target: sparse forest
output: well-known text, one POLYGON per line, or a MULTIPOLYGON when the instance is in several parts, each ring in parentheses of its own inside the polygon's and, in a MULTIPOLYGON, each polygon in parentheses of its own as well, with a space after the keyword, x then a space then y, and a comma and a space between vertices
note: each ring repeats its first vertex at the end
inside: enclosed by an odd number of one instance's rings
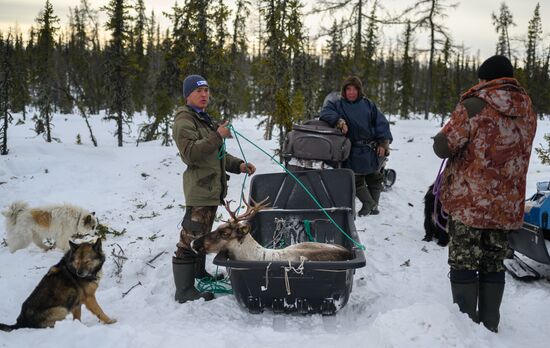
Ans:
MULTIPOLYGON (((420 0, 394 19, 385 13, 382 0, 345 0, 316 2, 313 12, 329 14, 334 18, 323 33, 326 39, 324 47, 316 47, 304 28, 304 3, 300 0, 238 0, 231 9, 225 1, 188 0, 176 2, 168 13, 155 13, 146 9, 143 0, 109 0, 106 6, 95 9, 85 0, 70 10, 69 22, 63 26, 47 0, 28 34, 10 30, 0 33, 0 154, 7 154, 9 149, 9 127, 15 122, 28 122, 47 142, 56 141, 54 113, 79 114, 89 126, 88 118, 104 110, 104 117, 114 121, 118 145, 123 147, 125 128, 135 112, 146 112, 149 122, 140 126, 140 141, 162 140, 162 144, 169 145, 172 112, 182 101, 182 80, 190 73, 202 74, 208 81, 213 92, 209 112, 216 117, 230 119, 238 115, 264 115, 261 125, 266 139, 270 139, 277 129, 281 141, 293 124, 316 116, 326 94, 339 88, 342 77, 354 73, 362 78, 368 95, 390 117, 406 119, 419 115, 440 118, 442 123, 449 116, 461 93, 477 82, 476 71, 481 59, 453 41, 452 29, 443 24, 455 4, 445 0, 420 0), (401 34, 391 45, 383 36, 382 26, 397 26, 401 34), (169 18, 171 25, 167 28, 160 28, 159 15, 169 18), (417 44, 417 35, 426 35, 429 39, 426 47, 417 44), (99 13, 104 13, 108 19, 104 24, 99 22, 99 13), (16 121, 12 116, 15 112, 23 116, 16 121)), ((509 56, 515 65, 517 77, 532 97, 537 113, 541 116, 550 114, 550 45, 543 35, 539 4, 534 10, 528 28, 516 29, 525 33, 521 40, 511 41, 510 29, 516 25, 507 4, 503 2, 486 20, 492 21, 495 32, 495 52, 509 56)), ((88 126, 90 142, 98 146, 92 128, 88 126)))

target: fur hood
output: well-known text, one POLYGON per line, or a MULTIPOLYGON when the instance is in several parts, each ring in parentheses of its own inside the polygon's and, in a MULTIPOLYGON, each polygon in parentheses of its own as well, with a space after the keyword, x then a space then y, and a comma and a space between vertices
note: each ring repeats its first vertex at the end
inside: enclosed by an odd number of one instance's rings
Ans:
POLYGON ((346 100, 345 91, 347 86, 352 85, 358 90, 358 98, 356 101, 360 100, 364 96, 363 85, 360 79, 356 76, 349 76, 343 81, 341 91, 341 97, 345 100, 346 100))
POLYGON ((471 97, 476 97, 482 99, 502 115, 510 117, 524 117, 528 115, 531 107, 531 100, 524 89, 520 86, 517 80, 513 78, 500 78, 477 84, 463 95, 462 94, 461 101, 471 97))

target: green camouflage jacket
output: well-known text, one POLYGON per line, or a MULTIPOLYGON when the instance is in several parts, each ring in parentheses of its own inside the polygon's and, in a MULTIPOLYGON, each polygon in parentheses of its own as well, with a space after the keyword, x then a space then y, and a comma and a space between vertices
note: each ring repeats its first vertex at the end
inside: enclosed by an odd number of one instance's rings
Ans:
POLYGON ((222 159, 218 159, 218 152, 223 143, 222 137, 216 132, 217 126, 188 106, 184 106, 177 109, 172 129, 174 138, 181 158, 187 167, 183 175, 183 186, 186 206, 216 206, 222 203, 227 193, 227 184, 228 176, 225 172, 240 173, 240 165, 243 161, 227 153, 222 159))

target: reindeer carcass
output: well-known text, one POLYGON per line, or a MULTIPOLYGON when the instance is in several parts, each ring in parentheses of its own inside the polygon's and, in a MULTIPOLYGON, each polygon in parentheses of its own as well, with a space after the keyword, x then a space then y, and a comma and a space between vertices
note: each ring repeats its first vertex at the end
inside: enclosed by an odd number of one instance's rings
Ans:
POLYGON ((365 266, 365 255, 359 247, 360 243, 354 222, 354 206, 355 192, 353 171, 346 169, 331 170, 298 172, 293 173, 316 198, 329 215, 351 239, 345 236, 324 213, 294 178, 285 173, 277 173, 256 175, 251 179, 250 200, 269 204, 270 209, 257 212, 248 222, 250 226, 250 234, 261 246, 271 248, 281 248, 305 242, 317 242, 339 245, 350 251, 349 259, 341 261, 310 261, 304 258, 300 261, 247 261, 235 260, 225 251, 219 252, 213 263, 227 268, 235 296, 238 302, 252 313, 262 312, 266 308, 270 308, 275 312, 321 313, 325 315, 332 315, 346 304, 350 296, 355 269, 365 266))

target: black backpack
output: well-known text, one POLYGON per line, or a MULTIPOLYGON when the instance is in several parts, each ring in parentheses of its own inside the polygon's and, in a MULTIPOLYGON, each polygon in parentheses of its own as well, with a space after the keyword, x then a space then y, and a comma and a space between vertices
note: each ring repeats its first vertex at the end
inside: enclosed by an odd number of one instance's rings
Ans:
POLYGON ((283 148, 283 156, 287 162, 292 158, 296 158, 302 160, 313 160, 322 161, 334 167, 339 167, 343 161, 348 158, 351 148, 351 143, 349 139, 342 134, 339 130, 332 127, 327 123, 318 119, 314 119, 299 125, 294 125, 293 130, 287 134, 283 148))

